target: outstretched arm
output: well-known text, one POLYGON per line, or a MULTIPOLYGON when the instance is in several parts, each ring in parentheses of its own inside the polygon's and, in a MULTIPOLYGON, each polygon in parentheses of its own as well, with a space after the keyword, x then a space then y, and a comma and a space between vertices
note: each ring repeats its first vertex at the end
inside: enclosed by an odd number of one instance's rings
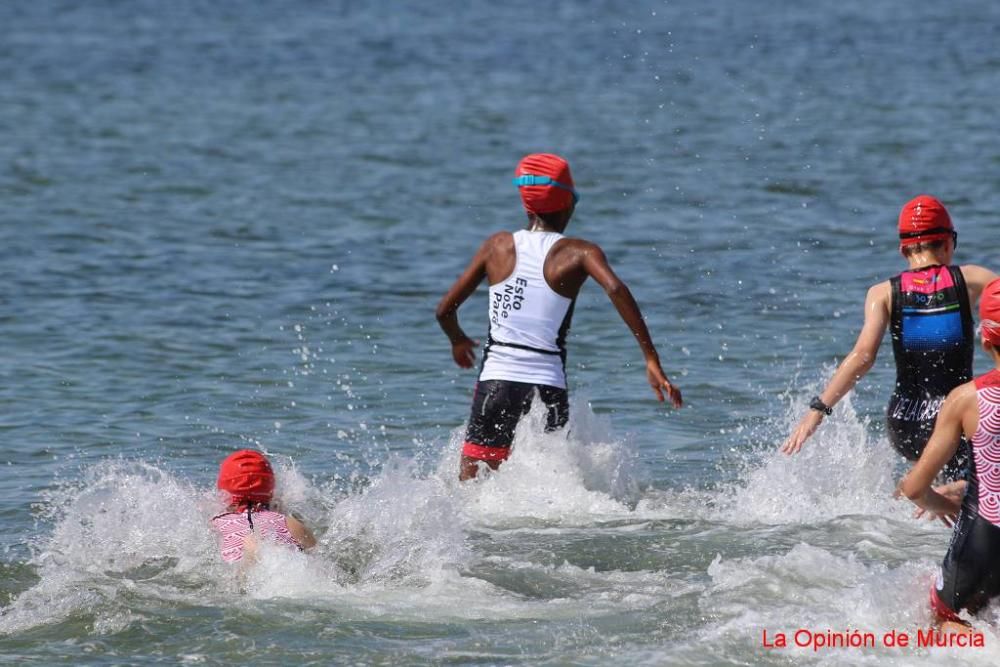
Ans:
MULTIPOLYGON (((824 404, 831 407, 841 400, 873 366, 883 337, 889 322, 889 309, 891 298, 891 288, 889 282, 883 282, 870 288, 866 298, 864 324, 853 349, 849 355, 843 360, 819 397, 824 404)), ((804 443, 817 429, 824 415, 817 410, 809 409, 790 436, 781 447, 781 451, 786 454, 798 453, 804 443)))
POLYGON ((453 358, 457 365, 463 368, 471 368, 475 362, 475 348, 478 344, 469 338, 460 327, 457 312, 462 303, 468 299, 486 276, 486 261, 489 254, 492 239, 487 239, 475 254, 465 270, 441 299, 436 310, 437 321, 451 342, 453 358))
POLYGON ((596 281, 605 291, 621 317, 635 337, 645 358, 648 381, 659 401, 665 401, 664 391, 675 408, 682 407, 682 398, 680 390, 669 382, 661 367, 659 357, 639 308, 629 289, 618 277, 611 268, 603 251, 597 245, 589 244, 583 251, 583 265, 586 273, 596 281))
POLYGON ((317 542, 311 530, 308 528, 297 519, 291 516, 286 516, 286 524, 293 537, 304 550, 308 550, 315 546, 317 542))

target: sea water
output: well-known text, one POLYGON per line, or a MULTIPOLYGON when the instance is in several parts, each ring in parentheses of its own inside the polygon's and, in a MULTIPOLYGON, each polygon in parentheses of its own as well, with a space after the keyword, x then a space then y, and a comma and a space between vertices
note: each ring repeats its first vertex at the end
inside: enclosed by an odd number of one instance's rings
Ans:
MULTIPOLYGON (((545 434, 543 410, 536 409, 515 437, 516 454, 498 472, 463 486, 453 473, 460 431, 424 471, 414 459, 391 454, 381 469, 354 488, 304 473, 276 451, 279 503, 317 529, 321 544, 308 555, 265 545, 258 565, 243 572, 223 564, 205 518, 221 510, 219 497, 207 484, 197 485, 163 464, 112 458, 84 468, 78 478, 51 485, 38 504, 39 529, 27 558, 4 564, 19 587, 0 619, 9 658, 72 662, 174 659, 195 662, 314 661, 339 663, 370 662, 706 664, 726 661, 783 664, 789 660, 823 664, 965 660, 991 665, 994 650, 765 649, 764 634, 860 630, 881 636, 894 630, 914 633, 929 624, 926 594, 947 539, 946 528, 912 519, 908 507, 891 499, 894 463, 886 443, 873 440, 848 405, 795 461, 764 452, 734 481, 706 487, 654 488, 643 480, 628 444, 604 437, 587 407, 575 407, 569 433, 545 434)), ((976 625, 993 643, 992 611, 976 625)))
MULTIPOLYGON (((888 338, 874 369, 795 458, 775 452, 860 330, 865 289, 904 268, 895 242, 895 215, 904 201, 925 191, 944 199, 960 232, 958 261, 994 267, 999 153, 995 135, 998 9, 992 3, 715 3, 455 3, 209 4, 204 3, 14 3, 0 8, 0 326, 0 661, 19 664, 953 664, 996 664, 999 654, 994 608, 974 621, 984 649, 885 647, 883 636, 928 627, 927 595, 951 533, 890 496, 906 466, 889 448, 881 417, 894 379, 888 338), (470 485, 457 483, 457 459, 476 374, 455 368, 432 311, 487 234, 525 224, 510 176, 520 155, 540 149, 568 156, 582 199, 568 231, 599 243, 642 307, 667 373, 683 390, 687 407, 676 412, 655 402, 635 343, 599 288, 588 284, 579 298, 569 344, 570 426, 547 435, 536 412, 520 425, 509 462, 470 485), (264 546, 257 566, 241 573, 223 564, 207 520, 222 508, 213 484, 219 460, 244 446, 268 452, 278 472, 278 502, 314 529, 320 544, 305 555, 264 546), (767 647, 768 639, 801 631, 876 635, 875 648, 767 647)), ((486 293, 481 289, 459 313, 470 336, 486 339, 486 293)))

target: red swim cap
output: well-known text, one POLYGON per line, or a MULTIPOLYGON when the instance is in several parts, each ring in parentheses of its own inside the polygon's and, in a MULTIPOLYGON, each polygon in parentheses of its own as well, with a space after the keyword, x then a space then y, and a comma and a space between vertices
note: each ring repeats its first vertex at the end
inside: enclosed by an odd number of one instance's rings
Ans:
POLYGON ((217 485, 219 489, 226 491, 230 494, 233 503, 262 502, 269 502, 272 496, 275 484, 274 474, 268 459, 256 450, 238 450, 221 462, 217 485))
POLYGON ((922 242, 944 239, 952 236, 954 228, 949 215, 943 204, 934 197, 927 195, 920 195, 905 204, 900 212, 898 222, 899 237, 901 246, 906 246, 922 242))
POLYGON ((543 153, 536 153, 525 156, 516 167, 514 183, 519 189, 523 204, 528 213, 540 214, 564 210, 570 207, 578 199, 568 162, 558 155, 543 153))
POLYGON ((980 298, 979 307, 981 337, 994 345, 1000 345, 1000 279, 995 279, 984 288, 980 298))

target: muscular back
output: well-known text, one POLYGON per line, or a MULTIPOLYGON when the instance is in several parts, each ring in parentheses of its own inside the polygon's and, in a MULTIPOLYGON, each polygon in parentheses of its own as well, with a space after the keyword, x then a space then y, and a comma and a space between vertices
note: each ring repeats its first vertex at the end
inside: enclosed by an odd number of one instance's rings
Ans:
MULTIPOLYGON (((680 391, 668 381, 660 365, 659 357, 639 308, 628 288, 614 272, 600 247, 587 241, 563 237, 552 244, 541 269, 545 282, 557 295, 573 300, 588 277, 592 277, 604 290, 620 316, 631 331, 645 358, 647 379, 660 402, 668 397, 675 408, 683 404, 680 391)), ((458 323, 457 310, 475 291, 485 277, 491 286, 504 282, 513 273, 517 260, 513 233, 499 232, 485 240, 466 268, 442 298, 436 309, 437 320, 452 344, 452 355, 457 365, 470 369, 475 361, 474 348, 477 344, 467 336, 458 323)), ((563 223, 567 221, 573 209, 569 209, 563 223)))
MULTIPOLYGON (((543 275, 549 286, 558 294, 567 298, 574 299, 589 275, 586 262, 588 255, 596 255, 603 261, 603 253, 597 245, 581 239, 563 238, 555 243, 546 258, 543 269, 543 275)), ((487 242, 486 273, 489 284, 494 285, 503 281, 513 273, 516 263, 516 254, 513 234, 505 231, 493 235, 487 242)))

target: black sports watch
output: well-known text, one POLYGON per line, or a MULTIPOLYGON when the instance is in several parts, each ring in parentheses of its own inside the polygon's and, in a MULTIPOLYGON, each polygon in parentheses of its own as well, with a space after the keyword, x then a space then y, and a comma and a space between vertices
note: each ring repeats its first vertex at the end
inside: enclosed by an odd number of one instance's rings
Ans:
POLYGON ((832 414, 833 409, 822 401, 819 396, 814 396, 811 400, 809 404, 809 408, 813 410, 819 411, 828 416, 832 414))

